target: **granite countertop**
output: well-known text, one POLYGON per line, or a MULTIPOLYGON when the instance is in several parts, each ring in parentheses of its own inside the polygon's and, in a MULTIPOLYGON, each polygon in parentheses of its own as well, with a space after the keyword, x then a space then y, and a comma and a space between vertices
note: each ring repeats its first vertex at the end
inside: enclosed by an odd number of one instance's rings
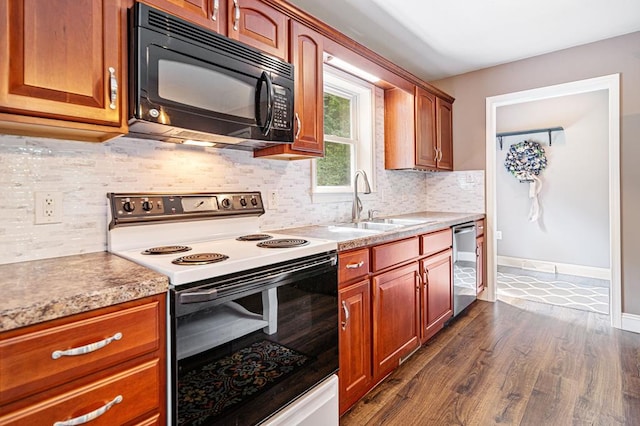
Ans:
POLYGON ((384 232, 368 234, 362 231, 343 229, 339 232, 332 232, 330 225, 318 225, 277 230, 282 233, 300 237, 319 238, 336 241, 338 245, 338 251, 344 251, 386 242, 435 231, 463 223, 483 219, 485 214, 479 213, 424 212, 410 214, 389 216, 393 218, 406 219, 416 219, 430 221, 420 224, 403 226, 384 232))
POLYGON ((34 324, 165 292, 168 288, 168 277, 106 252, 99 252, 63 257, 0 265, 0 332, 34 324))

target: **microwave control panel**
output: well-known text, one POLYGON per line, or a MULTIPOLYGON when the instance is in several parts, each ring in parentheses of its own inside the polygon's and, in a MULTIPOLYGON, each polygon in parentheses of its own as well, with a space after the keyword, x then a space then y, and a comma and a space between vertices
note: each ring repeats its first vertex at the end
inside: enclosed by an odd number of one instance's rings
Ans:
POLYGON ((290 129, 291 123, 292 111, 291 99, 288 95, 288 90, 281 86, 274 85, 274 98, 273 113, 272 128, 286 130, 290 129))

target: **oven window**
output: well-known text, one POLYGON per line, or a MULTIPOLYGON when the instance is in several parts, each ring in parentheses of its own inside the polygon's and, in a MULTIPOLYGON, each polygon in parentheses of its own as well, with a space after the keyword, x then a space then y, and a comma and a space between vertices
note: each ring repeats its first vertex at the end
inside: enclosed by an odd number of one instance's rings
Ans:
POLYGON ((191 312, 178 317, 176 327, 177 385, 178 425, 215 424, 249 425, 259 423, 338 369, 338 333, 337 278, 334 270, 282 285, 274 283, 263 289, 256 289, 217 301, 191 304, 181 307, 182 312, 191 312))
POLYGON ((167 100, 211 111, 249 119, 255 119, 255 86, 229 75, 228 71, 220 70, 207 66, 199 66, 188 63, 165 59, 158 59, 158 95, 167 100))

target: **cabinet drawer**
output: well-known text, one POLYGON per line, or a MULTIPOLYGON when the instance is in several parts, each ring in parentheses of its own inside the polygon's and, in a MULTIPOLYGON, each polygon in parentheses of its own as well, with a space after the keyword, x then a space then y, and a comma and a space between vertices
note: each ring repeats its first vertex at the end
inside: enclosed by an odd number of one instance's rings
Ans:
POLYGON ((372 254, 373 272, 378 271, 386 268, 395 265, 411 260, 419 255, 419 244, 418 237, 415 237, 373 247, 372 250, 372 254))
POLYGON ((451 227, 443 230, 427 234, 421 236, 421 255, 427 255, 434 254, 447 249, 452 246, 452 232, 451 227))
MULTIPOLYGON (((0 417, 0 424, 7 426, 56 424, 54 422, 67 421, 94 412, 110 403, 114 402, 108 410, 90 422, 92 426, 122 425, 148 412, 156 411, 164 401, 160 401, 161 366, 158 358, 139 365, 132 368, 96 381, 90 384, 32 405, 17 411, 11 412, 11 406, 5 407, 8 414, 0 417)), ((154 424, 142 422, 142 424, 154 424)))
POLYGON ((167 315, 159 301, 141 305, 76 321, 71 316, 69 322, 39 331, 30 332, 9 338, 0 340, 0 405, 87 375, 160 348, 161 342, 161 323, 167 315), (78 355, 64 355, 57 357, 58 351, 70 351, 77 348, 87 348, 93 351, 78 355))
POLYGON ((478 237, 484 235, 484 225, 485 221, 483 220, 477 220, 475 224, 476 224, 476 236, 478 237))
POLYGON ((339 253, 339 266, 338 279, 340 284, 345 283, 354 279, 365 276, 369 273, 370 268, 369 259, 369 251, 367 248, 343 253, 339 253))

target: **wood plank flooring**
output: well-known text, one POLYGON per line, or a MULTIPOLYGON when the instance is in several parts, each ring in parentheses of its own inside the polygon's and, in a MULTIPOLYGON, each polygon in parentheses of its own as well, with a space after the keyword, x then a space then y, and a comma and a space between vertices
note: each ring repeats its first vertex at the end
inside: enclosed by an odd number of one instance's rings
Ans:
POLYGON ((362 425, 579 425, 640 425, 640 334, 611 329, 608 316, 600 314, 515 299, 493 303, 478 301, 376 387, 340 419, 341 426, 362 425))

